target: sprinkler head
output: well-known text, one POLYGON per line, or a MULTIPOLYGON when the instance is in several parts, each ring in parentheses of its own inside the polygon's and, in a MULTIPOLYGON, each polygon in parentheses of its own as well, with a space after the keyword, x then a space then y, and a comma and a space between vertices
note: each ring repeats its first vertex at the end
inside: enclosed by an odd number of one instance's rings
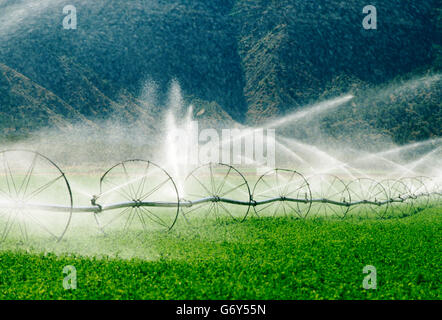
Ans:
POLYGON ((96 204, 97 199, 98 201, 98 196, 97 195, 93 195, 91 200, 91 204, 95 206, 96 204))

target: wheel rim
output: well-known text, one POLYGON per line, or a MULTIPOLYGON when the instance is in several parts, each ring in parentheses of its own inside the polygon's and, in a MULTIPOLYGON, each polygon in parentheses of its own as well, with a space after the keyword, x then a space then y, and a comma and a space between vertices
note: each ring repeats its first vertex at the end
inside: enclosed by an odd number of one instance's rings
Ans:
POLYGON ((0 152, 0 203, 4 204, 0 207, 0 243, 10 237, 26 241, 31 237, 47 236, 59 242, 67 231, 72 217, 73 203, 72 192, 68 181, 64 173, 53 161, 37 152, 25 150, 9 150, 0 152), (53 206, 59 206, 64 208, 60 213, 41 208, 48 205, 53 206))
MULTIPOLYGON (((341 179, 336 176, 327 174, 321 174, 309 177, 308 180, 312 194, 312 198, 316 200, 326 199, 329 200, 342 203, 351 203, 351 196, 348 190, 346 183, 341 179)), ((340 218, 345 218, 350 208, 346 206, 337 205, 326 202, 314 202, 311 209, 312 215, 314 212, 315 217, 328 217, 332 216, 340 218)))
POLYGON ((391 202, 388 207, 386 213, 387 216, 391 216, 402 215, 407 216, 414 212, 414 208, 413 199, 409 198, 410 190, 406 184, 400 180, 387 179, 380 182, 388 193, 388 198, 395 202, 391 202))
POLYGON ((178 191, 175 183, 171 176, 163 169, 159 166, 149 161, 141 160, 128 160, 117 164, 109 169, 100 179, 100 194, 97 198, 97 203, 102 206, 104 205, 123 202, 131 202, 135 205, 122 209, 118 209, 104 212, 100 212, 95 214, 99 228, 103 231, 143 231, 145 232, 157 229, 164 229, 168 230, 172 229, 177 220, 179 211, 179 200, 178 191), (166 208, 137 206, 136 202, 167 202, 176 203, 177 206, 166 208))
MULTIPOLYGON (((347 185, 348 190, 353 203, 356 202, 370 201, 371 202, 387 202, 389 199, 388 194, 384 187, 378 182, 370 178, 362 178, 354 180, 347 185)), ((367 203, 363 203, 361 204, 352 206, 349 211, 354 212, 358 210, 365 212, 367 217, 373 215, 376 217, 384 217, 385 214, 388 208, 388 203, 382 205, 378 205, 367 203)))
POLYGON ((207 223, 211 220, 220 221, 225 220, 244 221, 249 213, 251 196, 248 183, 244 176, 234 167, 226 164, 215 164, 209 163, 193 170, 187 177, 184 184, 185 197, 184 201, 192 202, 207 198, 222 198, 247 203, 247 205, 237 205, 219 201, 211 201, 202 203, 198 203, 187 208, 183 206, 182 211, 183 217, 188 224, 197 226, 203 223, 207 223))
POLYGON ((311 202, 312 196, 309 184, 303 175, 293 170, 281 169, 275 169, 269 171, 260 177, 254 186, 253 195, 253 200, 258 202, 267 201, 278 198, 281 200, 253 207, 257 216, 296 216, 300 218, 306 218, 310 211, 312 203, 311 202), (289 198, 303 200, 302 202, 297 202, 285 201, 289 198))

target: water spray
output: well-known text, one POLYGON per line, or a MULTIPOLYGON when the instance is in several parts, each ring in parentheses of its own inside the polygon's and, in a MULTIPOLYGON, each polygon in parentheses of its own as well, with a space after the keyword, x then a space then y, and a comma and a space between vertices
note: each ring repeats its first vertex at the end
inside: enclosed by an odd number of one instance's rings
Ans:
POLYGON ((368 216, 386 218, 399 208, 402 215, 408 215, 423 210, 432 203, 440 203, 442 195, 438 182, 426 177, 390 179, 379 182, 370 178, 360 178, 347 182, 334 175, 318 175, 307 177, 292 169, 273 169, 260 176, 252 189, 245 175, 232 166, 224 164, 209 164, 198 167, 189 174, 184 183, 184 193, 180 193, 173 178, 161 167, 149 161, 139 160, 126 160, 112 167, 100 178, 100 193, 92 197, 90 206, 74 206, 70 185, 63 171, 50 159, 36 152, 23 150, 0 151, 0 240, 4 241, 15 231, 22 240, 27 240, 32 229, 43 230, 55 240, 60 241, 68 229, 73 213, 93 213, 99 228, 104 234, 116 230, 129 232, 138 226, 147 233, 153 227, 168 230, 173 228, 180 217, 189 225, 199 225, 203 222, 230 219, 237 222, 244 221, 250 214, 251 207, 256 217, 277 216, 296 217, 302 219, 334 216, 343 219, 361 207, 368 216))

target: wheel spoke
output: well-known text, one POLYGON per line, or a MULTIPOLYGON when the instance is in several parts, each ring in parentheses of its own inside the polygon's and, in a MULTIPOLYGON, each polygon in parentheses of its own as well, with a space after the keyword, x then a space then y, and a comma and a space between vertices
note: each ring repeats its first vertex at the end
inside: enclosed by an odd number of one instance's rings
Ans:
POLYGON ((335 210, 334 206, 330 205, 331 204, 326 204, 328 209, 329 209, 335 214, 333 215, 339 216, 338 212, 335 210))
POLYGON ((230 215, 231 218, 236 221, 237 220, 225 206, 220 202, 218 203, 223 210, 229 215, 230 215))
POLYGON ((284 212, 284 216, 287 217, 287 214, 284 203, 282 203, 282 207, 284 212))
POLYGON ((51 215, 43 209, 33 208, 32 210, 27 207, 33 204, 28 202, 34 201, 40 204, 40 201, 35 199, 50 199, 48 189, 56 191, 55 200, 58 206, 65 208, 72 208, 72 194, 67 180, 64 174, 54 162, 36 152, 21 150, 9 150, 1 153, 2 164, 0 164, 0 170, 2 174, 3 183, 0 192, 2 199, 13 211, 2 217, 3 227, 1 237, 4 239, 12 234, 18 236, 20 240, 27 241, 34 235, 45 234, 49 235, 59 241, 66 231, 71 220, 72 210, 67 210, 59 213, 55 219, 55 223, 48 223, 51 215), (68 204, 60 203, 64 198, 60 197, 62 191, 66 191, 70 200, 68 204), (57 182, 64 179, 64 189, 63 185, 57 182))
POLYGON ((131 226, 134 219, 135 213, 135 208, 131 208, 131 209, 128 216, 127 216, 125 224, 123 228, 124 231, 128 231, 130 227, 130 224, 131 226))
POLYGON ((142 193, 144 189, 145 184, 147 179, 147 173, 150 166, 150 163, 148 162, 144 171, 142 180, 138 187, 136 194, 135 193, 136 198, 140 198, 140 196, 142 193))
POLYGON ((47 189, 64 176, 62 175, 61 175, 47 183, 34 191, 27 197, 23 200, 26 201, 28 201, 36 196, 42 192, 47 189))
POLYGON ((26 225, 26 223, 25 219, 22 219, 22 223, 18 222, 19 227, 23 237, 23 240, 26 241, 28 240, 28 233, 26 225))
POLYGON ((142 214, 139 209, 140 208, 136 208, 137 215, 142 225, 145 232, 147 232, 147 227, 143 216, 142 215, 142 214))
POLYGON ((212 194, 206 187, 197 177, 193 175, 193 172, 191 175, 206 191, 208 195, 213 196, 213 192, 212 194))
POLYGON ((207 206, 211 203, 207 202, 205 203, 203 203, 199 204, 190 210, 186 212, 183 212, 183 215, 186 216, 193 212, 202 207, 207 206))
POLYGON ((114 217, 108 222, 104 225, 103 224, 103 229, 105 228, 123 216, 126 212, 130 210, 132 208, 128 207, 130 208, 127 208, 116 215, 116 217, 114 217))
POLYGON ((152 195, 163 187, 171 178, 169 176, 167 179, 156 187, 146 194, 147 195, 142 196, 140 200, 143 201, 152 195))
POLYGON ((169 228, 168 224, 165 222, 158 216, 148 209, 144 207, 140 207, 141 210, 146 213, 147 217, 149 218, 154 222, 163 226, 167 228, 169 228), (153 217, 157 218, 155 219, 151 218, 153 217))
POLYGON ((48 233, 52 236, 57 239, 58 237, 43 224, 36 218, 34 217, 30 211, 25 211, 27 216, 28 217, 32 219, 37 225, 48 233))
POLYGON ((16 197, 17 195, 17 191, 11 170, 6 156, 3 152, 3 159, 4 159, 3 163, 5 175, 10 195, 12 192, 11 187, 9 182, 8 173, 11 180, 11 184, 13 185, 15 192, 16 197))
POLYGON ((276 170, 275 173, 276 187, 277 185, 278 195, 280 197, 282 197, 281 191, 280 187, 278 170, 276 170))
POLYGON ((220 185, 216 193, 216 194, 220 194, 221 193, 224 186, 227 180, 227 178, 229 175, 232 169, 230 166, 220 185))
POLYGON ((7 197, 9 200, 13 201, 13 197, 12 199, 11 195, 4 191, 0 189, 0 193, 7 197))
POLYGON ((284 196, 288 191, 288 190, 290 183, 293 179, 296 173, 295 171, 292 171, 292 174, 285 186, 284 190, 283 191, 284 196))
POLYGON ((212 202, 210 207, 206 214, 205 215, 205 219, 207 219, 215 206, 215 202, 212 202))
POLYGON ((21 193, 23 186, 25 186, 25 188, 22 195, 22 198, 24 198, 28 189, 31 178, 34 171, 35 166, 37 161, 37 154, 35 154, 33 158, 32 162, 29 168, 28 169, 24 179, 23 180, 18 192, 18 194, 22 194, 21 193))
POLYGON ((15 212, 11 211, 8 217, 8 219, 6 223, 6 225, 3 232, 1 239, 2 243, 7 237, 7 236, 11 230, 13 225, 14 225, 17 215, 17 212, 15 212), (13 216, 15 217, 12 217, 13 216))
MULTIPOLYGON (((255 197, 261 196, 267 193, 268 192, 276 189, 275 187, 271 187, 265 180, 266 179, 261 179, 260 181, 266 185, 269 188, 261 192, 257 193, 254 194, 255 197)), ((270 196, 269 197, 269 198, 273 198, 276 196, 272 195, 270 196)))
POLYGON ((221 195, 219 196, 222 197, 223 197, 228 194, 236 190, 245 185, 246 185, 246 182, 243 183, 229 190, 221 195))
POLYGON ((279 208, 280 208, 281 204, 281 202, 278 202, 275 208, 273 215, 273 217, 275 217, 277 213, 279 208))
POLYGON ((129 189, 132 198, 133 200, 136 195, 135 192, 133 188, 133 186, 130 179, 127 169, 124 162, 123 161, 122 165, 127 181, 129 189))
POLYGON ((304 218, 301 213, 301 211, 299 207, 300 206, 297 206, 297 210, 294 206, 293 208, 292 205, 288 203, 288 205, 301 219, 304 218))
POLYGON ((125 185, 118 185, 108 180, 104 180, 103 183, 105 183, 109 184, 115 188, 111 190, 114 191, 118 193, 125 199, 129 201, 132 201, 133 199, 130 194, 126 192, 123 188, 127 186, 125 185))
MULTIPOLYGON (((300 190, 306 186, 306 184, 304 184, 302 185, 296 189, 286 194, 286 197, 293 194, 299 190, 300 190)), ((299 195, 299 192, 298 193, 299 195)))
POLYGON ((213 174, 212 166, 210 163, 209 167, 210 171, 210 176, 211 184, 212 194, 214 195, 216 194, 215 191, 216 188, 215 187, 214 177, 213 174))
POLYGON ((255 210, 256 213, 262 212, 264 210, 274 205, 276 203, 270 203, 270 204, 264 207, 259 210, 255 210))

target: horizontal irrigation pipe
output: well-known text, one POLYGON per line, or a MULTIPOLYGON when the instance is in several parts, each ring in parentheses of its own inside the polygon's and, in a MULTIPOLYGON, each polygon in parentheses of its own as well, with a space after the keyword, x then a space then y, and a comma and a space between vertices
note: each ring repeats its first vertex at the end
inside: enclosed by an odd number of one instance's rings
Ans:
POLYGON ((97 204, 90 206, 71 207, 54 205, 34 204, 31 203, 18 205, 5 203, 0 204, 0 208, 6 209, 21 208, 28 210, 59 212, 66 212, 87 213, 97 213, 125 208, 148 207, 169 208, 184 207, 189 208, 195 205, 211 202, 219 202, 243 206, 258 206, 272 203, 282 201, 300 203, 325 203, 338 206, 349 207, 359 205, 372 205, 381 206, 396 203, 402 203, 408 200, 414 200, 422 197, 426 197, 434 195, 442 196, 442 193, 436 192, 431 193, 424 193, 416 195, 409 195, 382 201, 376 201, 364 200, 353 202, 342 201, 342 202, 326 199, 300 199, 284 197, 275 198, 259 201, 241 201, 217 197, 208 197, 193 201, 183 200, 179 202, 150 202, 134 201, 124 202, 107 205, 101 205, 97 204))
MULTIPOLYGON (((234 167, 224 164, 209 164, 198 167, 189 174, 185 181, 196 180, 206 189, 199 199, 191 201, 180 197, 177 186, 170 175, 159 166, 149 161, 141 160, 127 160, 119 163, 108 170, 100 179, 100 194, 91 198, 89 206, 74 206, 72 191, 65 173, 52 160, 37 152, 25 150, 0 150, 0 166, 6 169, 0 173, 0 181, 4 190, 0 189, 0 209, 4 209, 9 216, 3 228, 3 217, 0 223, 0 243, 4 240, 15 222, 10 223, 11 216, 18 217, 17 223, 21 233, 26 230, 26 221, 20 217, 31 211, 62 213, 70 214, 63 230, 56 235, 44 225, 39 225, 59 241, 63 238, 70 224, 72 213, 90 213, 95 215, 95 219, 100 229, 104 232, 103 228, 107 226, 100 223, 102 216, 97 213, 122 210, 119 217, 132 207, 137 215, 137 208, 169 208, 176 213, 173 225, 165 225, 161 219, 153 221, 170 229, 175 225, 181 208, 193 208, 189 212, 193 211, 205 204, 212 205, 209 214, 215 204, 229 204, 247 209, 244 220, 251 207, 263 206, 262 211, 277 202, 275 214, 280 205, 285 210, 284 202, 288 202, 307 205, 310 212, 312 204, 327 204, 317 210, 327 210, 332 206, 338 207, 348 212, 350 207, 359 206, 383 207, 387 209, 395 203, 410 203, 413 207, 415 199, 424 198, 420 206, 427 206, 431 198, 438 202, 442 199, 442 190, 434 188, 428 190, 424 179, 433 179, 426 177, 404 178, 399 180, 387 179, 386 185, 369 178, 365 178, 376 191, 379 184, 382 192, 374 194, 370 188, 368 194, 359 194, 354 189, 350 189, 350 183, 361 183, 362 177, 347 184, 336 176, 332 176, 328 190, 332 187, 345 186, 338 198, 327 194, 314 195, 306 178, 300 173, 294 170, 274 169, 261 176, 257 181, 252 193, 244 176, 234 167), (277 185, 267 190, 274 192, 279 188, 278 174, 290 173, 290 178, 286 186, 286 196, 298 190, 296 198, 288 197, 281 194, 271 195, 269 199, 263 199, 263 193, 256 193, 258 183, 268 184, 264 178, 276 174, 277 185), (173 192, 174 197, 167 201, 158 201, 147 198, 162 187, 166 182, 173 192), (53 186, 67 193, 69 202, 62 204, 45 203, 45 199, 50 199, 53 186), (106 204, 102 196, 128 185, 129 191, 118 192, 127 199, 122 202, 106 204), (147 177, 154 173, 164 176, 158 181, 164 181, 146 194, 144 189, 147 177), (47 183, 37 180, 42 186, 28 194, 29 181, 36 175, 47 183), (198 175, 208 175, 206 170, 210 170, 212 192, 198 180, 198 175), (143 176, 130 180, 127 168, 143 169, 143 176), (244 185, 246 190, 242 190, 246 196, 240 200, 230 199, 232 193, 244 185), (236 187, 221 195, 219 194, 230 176, 236 187), (123 172, 126 179, 124 184, 113 184, 108 180, 115 176, 120 177, 123 172), (220 186, 215 186, 213 171, 215 167, 217 174, 224 176, 220 186), (287 188, 294 183, 303 183, 298 189, 289 193, 287 188), (42 201, 30 200, 41 194, 42 201), (22 159, 17 165, 13 159, 22 159), (21 181, 19 188, 14 183, 21 181), (238 178, 243 184, 236 184, 238 178), (131 188, 134 183, 140 184, 131 188), (305 187, 308 191, 300 190, 305 187), (57 178, 52 179, 51 175, 57 178), (407 181, 402 179, 412 179, 407 181)), ((130 212, 126 225, 134 215, 130 212)), ((39 224, 34 216, 34 223, 39 224)), ((0 213, 4 217, 5 211, 0 213)))

